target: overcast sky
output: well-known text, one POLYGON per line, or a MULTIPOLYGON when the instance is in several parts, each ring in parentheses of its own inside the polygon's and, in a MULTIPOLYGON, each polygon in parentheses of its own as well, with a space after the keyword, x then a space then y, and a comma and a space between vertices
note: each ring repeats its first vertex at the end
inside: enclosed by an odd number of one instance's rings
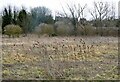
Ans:
MULTIPOLYGON (((114 3, 116 10, 116 14, 118 11, 118 1, 120 0, 0 0, 0 11, 4 9, 3 8, 7 6, 8 5, 10 5, 15 6, 19 8, 22 6, 26 7, 28 9, 35 7, 41 6, 45 6, 52 10, 52 11, 54 15, 56 11, 62 11, 61 3, 62 5, 66 5, 66 3, 77 3, 75 4, 80 3, 82 5, 87 4, 87 9, 91 9, 93 5, 93 2, 96 1, 96 2, 99 1, 105 1, 103 2, 108 1, 106 2, 114 3)), ((86 14, 86 17, 89 17, 87 15, 89 14, 86 14)))

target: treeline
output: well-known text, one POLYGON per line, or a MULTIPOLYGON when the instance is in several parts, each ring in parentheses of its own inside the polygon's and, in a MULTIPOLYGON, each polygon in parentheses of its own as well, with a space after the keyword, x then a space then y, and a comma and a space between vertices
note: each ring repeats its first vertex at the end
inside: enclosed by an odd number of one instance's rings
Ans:
MULTIPOLYGON (((23 7, 19 10, 18 11, 16 7, 12 8, 11 6, 5 7, 2 13, 2 34, 6 34, 10 36, 14 35, 14 34, 18 36, 21 33, 27 36, 28 33, 35 33, 39 35, 39 36, 45 34, 49 35, 50 36, 67 36, 76 35, 74 36, 82 35, 91 36, 95 35, 106 36, 117 36, 118 34, 118 30, 120 26, 120 19, 116 19, 115 16, 114 6, 110 5, 107 4, 109 3, 99 2, 94 2, 94 8, 93 10, 89 10, 89 12, 93 18, 91 19, 93 20, 86 20, 85 16, 84 18, 84 14, 86 7, 86 5, 84 6, 83 7, 78 4, 78 6, 76 5, 73 6, 68 4, 68 8, 67 8, 70 13, 68 14, 64 11, 64 13, 58 13, 55 17, 55 19, 53 19, 52 12, 49 8, 43 7, 38 7, 32 8, 29 12, 24 8, 23 7), (19 31, 20 29, 20 33, 19 31)), ((65 10, 64 8, 62 9, 65 10)))
POLYGON ((27 33, 30 33, 34 31, 35 27, 39 25, 40 23, 53 24, 54 22, 52 15, 51 10, 45 7, 37 7, 30 10, 32 11, 28 12, 25 8, 23 8, 20 10, 18 12, 14 6, 14 9, 10 6, 5 8, 4 9, 2 16, 2 34, 6 33, 5 32, 5 26, 12 24, 17 25, 19 25, 22 29, 24 34, 27 35, 27 33))

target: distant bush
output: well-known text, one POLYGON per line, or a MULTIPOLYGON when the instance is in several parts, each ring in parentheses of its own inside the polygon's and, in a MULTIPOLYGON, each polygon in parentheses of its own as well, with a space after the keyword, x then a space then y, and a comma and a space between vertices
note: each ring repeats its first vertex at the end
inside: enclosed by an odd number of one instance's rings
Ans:
POLYGON ((96 28, 89 24, 87 24, 83 26, 83 25, 78 26, 77 29, 77 35, 80 36, 78 35, 82 36, 80 35, 89 36, 94 36, 95 34, 96 28))
POLYGON ((40 25, 36 27, 35 32, 36 34, 37 32, 38 36, 46 34, 47 35, 52 36, 54 33, 54 29, 53 25, 43 23, 41 24, 40 25))
POLYGON ((118 36, 118 28, 114 27, 97 27, 96 31, 96 35, 97 34, 101 36, 118 36))
POLYGON ((90 36, 95 35, 96 28, 89 24, 88 24, 84 26, 84 34, 90 36))
POLYGON ((72 34, 71 33, 73 29, 72 25, 70 23, 66 23, 62 21, 58 21, 55 23, 55 27, 57 31, 57 35, 63 36, 67 36, 72 34))
MULTIPOLYGON (((70 36, 74 34, 72 34, 73 32, 73 25, 72 27, 71 23, 67 23, 62 21, 57 21, 54 25, 48 24, 43 23, 41 24, 37 27, 36 26, 35 33, 39 34, 38 35, 38 36, 42 36, 41 35, 45 37, 50 36, 70 36)), ((118 29, 115 27, 95 27, 88 23, 89 24, 82 25, 78 25, 77 28, 77 36, 97 36, 95 35, 102 36, 117 36, 118 34, 118 29)))
POLYGON ((107 27, 103 29, 103 36, 118 36, 118 29, 115 27, 107 27))
POLYGON ((10 38, 12 36, 13 37, 17 36, 18 38, 20 33, 21 35, 22 31, 22 30, 20 26, 11 24, 12 25, 9 25, 5 26, 5 34, 9 36, 10 38))

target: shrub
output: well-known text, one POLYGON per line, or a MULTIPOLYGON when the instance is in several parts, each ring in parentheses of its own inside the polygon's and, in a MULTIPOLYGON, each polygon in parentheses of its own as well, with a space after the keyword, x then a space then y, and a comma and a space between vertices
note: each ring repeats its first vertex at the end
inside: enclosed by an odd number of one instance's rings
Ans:
POLYGON ((81 35, 90 36, 94 36, 95 35, 95 31, 96 31, 95 27, 91 26, 90 24, 86 24, 86 25, 83 26, 83 25, 78 26, 77 29, 77 35, 81 35))
POLYGON ((38 36, 46 34, 47 35, 52 36, 53 33, 54 35, 54 29, 53 25, 43 23, 41 24, 37 27, 36 26, 35 33, 39 34, 38 35, 38 36))
POLYGON ((97 31, 98 35, 105 36, 118 36, 118 28, 114 27, 101 27, 103 28, 99 27, 98 26, 96 33, 97 31))
POLYGON ((104 27, 103 34, 105 36, 118 36, 118 29, 115 27, 106 27, 105 29, 104 27))
POLYGON ((12 36, 13 37, 17 36, 18 38, 20 33, 21 35, 22 31, 22 30, 20 26, 11 24, 12 25, 9 25, 5 26, 5 34, 9 36, 10 38, 12 36))
POLYGON ((96 28, 89 24, 88 24, 84 26, 84 35, 92 36, 95 35, 96 28))
POLYGON ((63 36, 70 35, 73 29, 71 28, 73 28, 71 24, 70 23, 66 23, 62 21, 57 21, 55 24, 56 29, 57 31, 57 35, 63 36))

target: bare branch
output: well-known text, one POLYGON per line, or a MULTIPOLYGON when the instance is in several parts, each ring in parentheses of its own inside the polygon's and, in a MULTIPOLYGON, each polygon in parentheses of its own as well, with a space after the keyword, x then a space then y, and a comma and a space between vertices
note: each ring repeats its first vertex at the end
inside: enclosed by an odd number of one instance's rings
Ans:
POLYGON ((64 8, 61 3, 60 3, 64 13, 66 17, 68 17, 67 13, 66 13, 64 8))
POLYGON ((100 21, 106 18, 108 18, 108 14, 109 14, 111 10, 110 9, 110 5, 106 2, 107 3, 101 2, 94 2, 94 10, 92 11, 89 10, 89 11, 91 15, 94 19, 98 19, 99 17, 100 21))

